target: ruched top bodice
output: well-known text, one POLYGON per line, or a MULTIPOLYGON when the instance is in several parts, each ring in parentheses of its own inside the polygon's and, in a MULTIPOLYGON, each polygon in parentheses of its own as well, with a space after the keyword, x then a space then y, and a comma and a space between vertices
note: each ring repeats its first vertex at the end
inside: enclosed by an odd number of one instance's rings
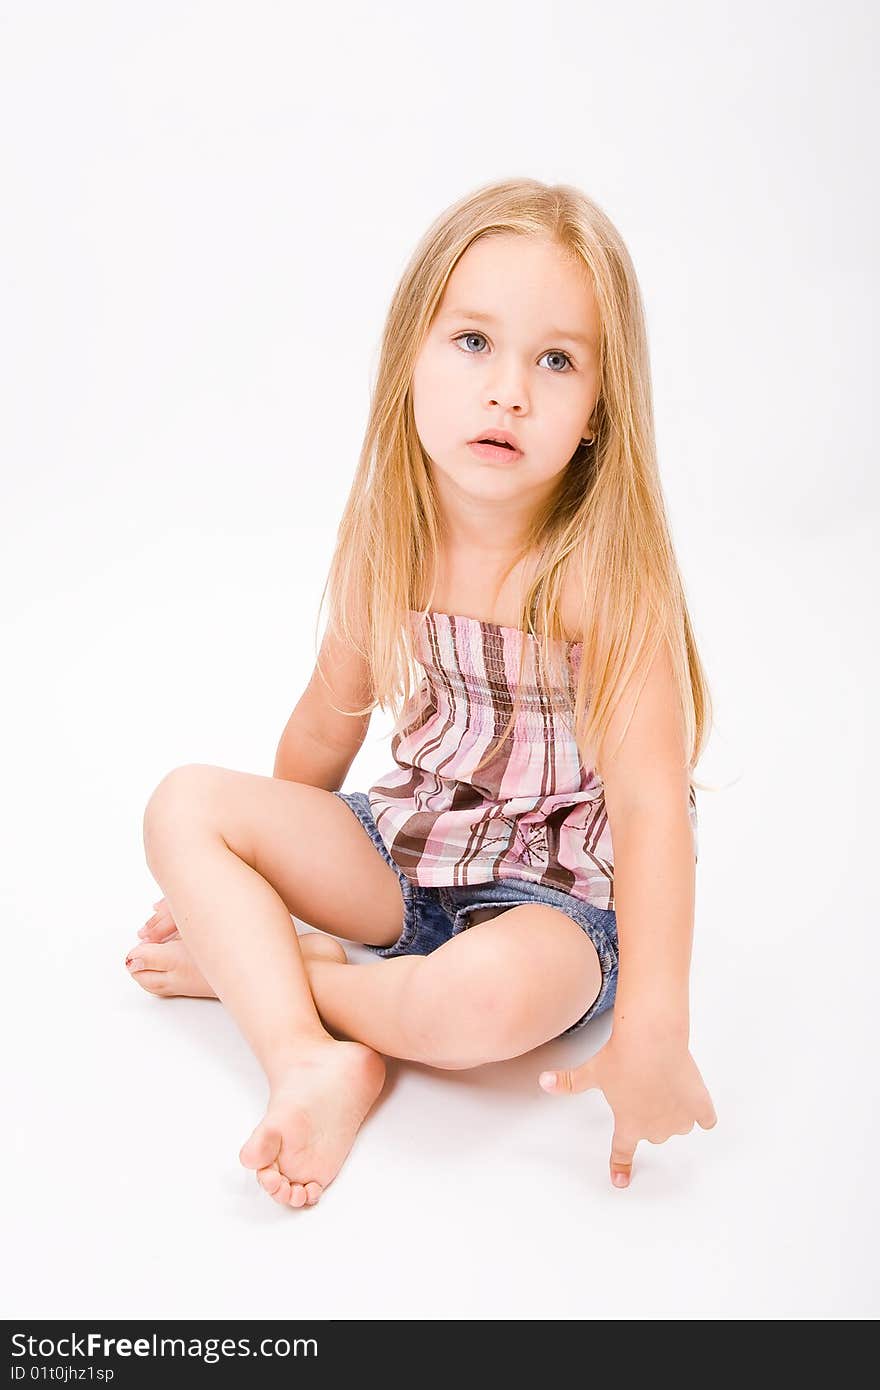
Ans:
MULTIPOLYGON (((601 778, 583 764, 573 732, 574 700, 583 644, 566 640, 553 643, 568 675, 562 686, 543 675, 540 639, 520 629, 453 614, 411 611, 414 653, 425 674, 412 706, 405 710, 390 747, 396 766, 369 789, 368 799, 380 833, 391 856, 409 881, 424 887, 475 884, 503 878, 526 879, 570 893, 603 908, 614 909, 612 845, 601 778), (519 705, 512 730, 502 739, 512 711, 519 683, 519 705), (522 680, 517 683, 521 656, 525 659, 522 680)), ((696 795, 691 785, 689 813, 697 855, 696 795)))

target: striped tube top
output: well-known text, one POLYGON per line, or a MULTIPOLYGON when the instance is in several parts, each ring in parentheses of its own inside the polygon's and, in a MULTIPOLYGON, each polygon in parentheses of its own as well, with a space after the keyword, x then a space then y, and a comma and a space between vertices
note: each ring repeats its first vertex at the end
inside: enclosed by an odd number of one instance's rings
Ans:
MULTIPOLYGON (((613 852, 602 781, 595 771, 584 768, 573 732, 574 699, 583 643, 562 640, 569 677, 567 690, 541 679, 539 638, 515 628, 464 616, 410 610, 415 657, 426 674, 410 708, 404 710, 390 747, 396 766, 368 790, 368 799, 380 834, 392 859, 411 883, 426 887, 478 884, 500 879, 526 879, 582 898, 602 908, 614 910, 613 852), (519 709, 511 732, 502 740, 513 707, 523 641, 526 645, 519 709)), ((690 785, 689 812, 696 856, 698 847, 695 789, 690 785)))

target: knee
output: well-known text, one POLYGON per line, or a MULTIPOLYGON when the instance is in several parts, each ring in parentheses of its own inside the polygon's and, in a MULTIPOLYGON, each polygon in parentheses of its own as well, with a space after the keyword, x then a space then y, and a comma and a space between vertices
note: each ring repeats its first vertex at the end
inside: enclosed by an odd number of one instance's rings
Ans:
POLYGON ((178 841, 182 829, 193 825, 210 807, 217 776, 222 770, 210 765, 198 764, 186 764, 173 769, 157 784, 146 805, 143 818, 143 839, 148 864, 152 867, 153 863, 162 853, 165 847, 178 841))
POLYGON ((528 1015, 528 979, 517 980, 504 966, 494 942, 488 940, 468 953, 466 974, 456 968, 451 956, 445 960, 438 951, 425 958, 410 984, 406 1005, 408 1030, 423 1062, 442 1069, 465 1069, 520 1054, 524 1020, 528 1015))

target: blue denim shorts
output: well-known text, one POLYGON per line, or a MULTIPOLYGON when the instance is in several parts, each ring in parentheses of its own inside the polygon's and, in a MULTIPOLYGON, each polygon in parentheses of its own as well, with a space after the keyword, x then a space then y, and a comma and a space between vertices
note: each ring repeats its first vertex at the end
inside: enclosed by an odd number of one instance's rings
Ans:
POLYGON ((603 909, 563 891, 525 880, 509 878, 468 886, 424 887, 413 884, 402 872, 389 854, 374 819, 366 793, 335 791, 335 795, 345 802, 358 818, 384 860, 395 870, 401 886, 403 901, 403 922, 399 939, 388 947, 365 944, 367 949, 382 957, 417 954, 428 955, 452 937, 470 926, 470 915, 475 909, 492 907, 504 909, 532 902, 544 903, 559 908, 587 933, 596 948, 601 963, 602 981, 599 993, 581 1017, 559 1036, 564 1036, 581 1028, 592 1018, 612 1007, 615 1000, 618 974, 618 943, 615 911, 603 909))

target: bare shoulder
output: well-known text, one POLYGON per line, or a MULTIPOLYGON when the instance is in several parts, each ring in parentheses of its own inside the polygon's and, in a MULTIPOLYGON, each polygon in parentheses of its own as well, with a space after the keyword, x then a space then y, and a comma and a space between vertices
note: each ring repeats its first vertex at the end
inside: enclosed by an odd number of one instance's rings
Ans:
MULTIPOLYGON (((618 690, 606 731, 595 765, 604 784, 606 806, 611 824, 620 823, 634 806, 658 807, 665 801, 687 804, 689 781, 681 706, 669 642, 661 639, 647 668, 641 660, 618 690)), ((578 582, 569 577, 561 596, 561 619, 569 640, 583 641, 582 598, 578 582)), ((640 607, 633 639, 636 643, 644 621, 644 610, 640 607)), ((629 664, 629 652, 624 667, 629 664)))
POLYGON ((560 617, 565 635, 568 640, 578 642, 583 641, 583 593, 581 581, 570 565, 560 596, 560 617))

